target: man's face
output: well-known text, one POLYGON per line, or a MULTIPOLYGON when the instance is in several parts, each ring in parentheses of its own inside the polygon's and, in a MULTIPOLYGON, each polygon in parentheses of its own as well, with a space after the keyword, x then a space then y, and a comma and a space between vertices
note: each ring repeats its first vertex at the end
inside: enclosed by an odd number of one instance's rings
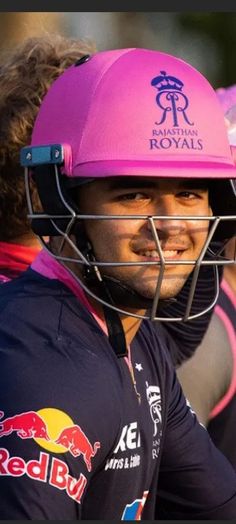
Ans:
MULTIPOLYGON (((184 260, 196 261, 208 236, 209 220, 197 220, 184 218, 188 215, 196 217, 212 215, 209 203, 206 181, 182 179, 160 179, 149 177, 111 177, 86 184, 79 189, 79 206, 81 214, 102 215, 129 215, 168 216, 168 220, 156 219, 154 222, 165 260, 173 262, 184 260), (182 215, 184 220, 178 220, 174 217, 182 215)), ((157 264, 159 257, 150 222, 143 217, 132 219, 86 220, 85 225, 86 231, 92 245, 96 260, 102 262, 133 262, 138 263, 154 261, 154 265, 144 266, 136 265, 130 266, 100 267, 101 273, 112 276, 124 283, 146 298, 154 298, 160 268, 157 264)), ((181 289, 195 264, 186 265, 166 264, 161 289, 160 298, 164 299, 175 296, 181 289)))

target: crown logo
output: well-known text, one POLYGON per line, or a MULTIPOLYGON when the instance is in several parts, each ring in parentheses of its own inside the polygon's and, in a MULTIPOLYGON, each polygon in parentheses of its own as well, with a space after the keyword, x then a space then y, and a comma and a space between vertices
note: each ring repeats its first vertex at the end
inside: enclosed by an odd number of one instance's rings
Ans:
POLYGON ((183 86, 184 86, 183 82, 173 76, 167 75, 165 71, 160 71, 161 75, 158 76, 152 79, 151 84, 152 86, 156 87, 159 92, 166 90, 182 91, 183 86))
POLYGON ((147 382, 146 383, 146 394, 148 402, 150 406, 155 402, 159 402, 161 398, 160 393, 160 388, 157 386, 149 386, 147 382))

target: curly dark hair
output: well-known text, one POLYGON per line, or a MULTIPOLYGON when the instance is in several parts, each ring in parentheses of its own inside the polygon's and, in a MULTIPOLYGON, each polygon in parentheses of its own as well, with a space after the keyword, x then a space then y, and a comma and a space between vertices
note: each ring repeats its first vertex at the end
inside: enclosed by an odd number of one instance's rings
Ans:
MULTIPOLYGON (((30 143, 33 125, 42 100, 54 80, 68 67, 85 54, 90 54, 97 51, 93 42, 69 38, 57 34, 47 35, 40 37, 32 37, 25 40, 13 51, 1 59, 0 68, 0 201, 0 241, 10 241, 19 236, 31 233, 31 228, 27 216, 28 211, 25 193, 25 187, 23 173, 23 169, 20 165, 19 158, 20 149, 30 143)), ((39 210, 40 206, 36 189, 33 188, 34 207, 39 210)))

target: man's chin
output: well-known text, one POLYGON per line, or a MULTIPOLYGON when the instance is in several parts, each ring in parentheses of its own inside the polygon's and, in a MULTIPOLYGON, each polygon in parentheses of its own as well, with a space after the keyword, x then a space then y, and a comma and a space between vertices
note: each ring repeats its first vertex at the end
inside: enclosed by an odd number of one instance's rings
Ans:
MULTIPOLYGON (((159 296, 160 301, 161 300, 166 300, 170 299, 175 298, 178 293, 180 292, 184 285, 186 281, 186 277, 182 279, 178 279, 177 281, 167 282, 163 282, 161 288, 159 296)), ((145 298, 145 299, 154 300, 156 293, 157 287, 145 287, 137 289, 136 290, 139 294, 145 298)))

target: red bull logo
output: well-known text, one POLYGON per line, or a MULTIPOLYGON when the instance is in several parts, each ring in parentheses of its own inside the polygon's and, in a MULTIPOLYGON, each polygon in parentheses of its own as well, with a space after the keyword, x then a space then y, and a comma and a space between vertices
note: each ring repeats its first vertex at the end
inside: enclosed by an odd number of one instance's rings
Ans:
MULTIPOLYGON (((47 427, 40 415, 33 411, 29 411, 21 414, 15 415, 12 417, 7 418, 1 421, 0 426, 0 438, 4 436, 9 435, 15 431, 19 437, 23 439, 32 438, 42 438, 49 441, 50 439, 47 431, 47 427)), ((4 412, 0 411, 0 419, 4 416, 4 412)))
POLYGON ((91 444, 88 439, 84 433, 78 425, 73 425, 75 426, 68 427, 63 430, 55 442, 67 448, 74 457, 76 457, 82 454, 83 457, 88 470, 91 471, 91 458, 94 457, 97 451, 100 447, 100 442, 95 442, 93 446, 91 444))
POLYGON ((9 452, 3 448, 0 451, 0 476, 5 476, 9 475, 13 477, 18 477, 24 475, 38 481, 47 482, 47 478, 50 485, 60 490, 64 490, 68 496, 78 503, 80 503, 87 483, 86 477, 81 472, 78 479, 70 475, 68 466, 61 460, 54 458, 50 461, 50 455, 47 453, 41 452, 39 456, 39 460, 33 460, 25 461, 22 457, 16 456, 10 457, 9 452))
MULTIPOLYGON (((45 408, 38 411, 30 411, 18 414, 11 417, 4 418, 4 412, 0 411, 0 433, 0 438, 15 434, 22 439, 34 439, 37 444, 47 450, 57 453, 64 453, 69 452, 75 459, 81 455, 88 471, 92 471, 92 459, 100 448, 100 442, 95 442, 93 446, 80 426, 75 424, 71 418, 65 413, 54 408, 45 408)), ((30 460, 27 462, 21 457, 11 457, 7 449, 3 448, 0 451, 0 476, 9 475, 15 477, 25 475, 31 478, 39 481, 46 482, 58 489, 66 491, 67 495, 79 503, 84 492, 87 482, 86 476, 81 473, 78 479, 70 475, 68 465, 63 461, 55 457, 51 457, 49 453, 41 452, 38 460, 30 460)))

